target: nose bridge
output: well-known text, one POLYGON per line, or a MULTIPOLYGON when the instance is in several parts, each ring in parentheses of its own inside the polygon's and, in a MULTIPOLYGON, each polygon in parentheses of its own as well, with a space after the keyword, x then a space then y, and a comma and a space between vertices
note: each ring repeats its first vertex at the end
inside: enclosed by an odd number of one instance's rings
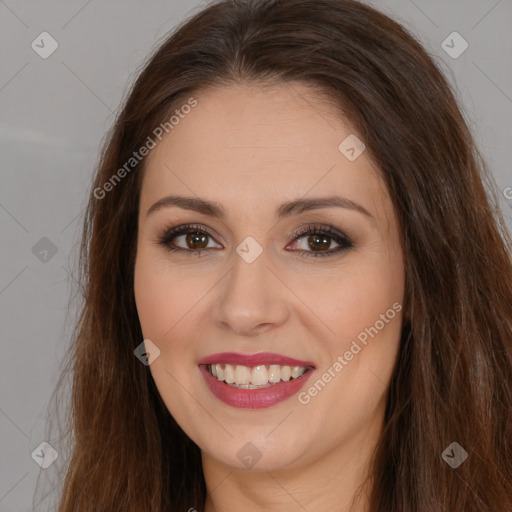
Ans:
MULTIPOLYGON (((262 253, 253 261, 244 258, 244 253, 240 257, 240 253, 248 248, 241 244, 234 259, 233 269, 228 278, 228 285, 226 289, 224 298, 227 302, 231 302, 231 309, 238 303, 240 310, 246 309, 247 313, 260 311, 261 312, 267 303, 267 296, 270 292, 268 280, 269 271, 267 267, 268 263, 268 258, 262 253)), ((249 247, 247 254, 251 254, 251 248, 249 247)))
POLYGON ((269 260, 264 250, 254 259, 256 246, 248 239, 240 244, 234 257, 233 267, 226 277, 227 281, 222 290, 222 294, 214 311, 214 320, 228 326, 233 330, 239 333, 249 333, 262 324, 279 324, 284 320, 286 309, 284 302, 282 286, 269 269, 269 260))
POLYGON ((234 258, 234 263, 230 278, 230 287, 241 293, 251 292, 255 295, 263 291, 258 288, 265 288, 267 285, 269 271, 267 267, 269 263, 267 254, 260 248, 260 254, 257 253, 255 248, 250 241, 244 241, 237 248, 237 254, 234 258))

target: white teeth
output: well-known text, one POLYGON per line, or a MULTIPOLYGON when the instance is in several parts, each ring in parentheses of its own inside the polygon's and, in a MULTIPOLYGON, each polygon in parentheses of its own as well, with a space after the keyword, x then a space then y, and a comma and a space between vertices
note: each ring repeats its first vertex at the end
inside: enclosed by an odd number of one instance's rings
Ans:
POLYGON ((268 383, 268 373, 265 366, 257 366, 252 369, 251 376, 251 384, 256 385, 263 385, 268 383))
POLYGON ((282 366, 278 365, 259 365, 251 368, 243 365, 219 364, 209 365, 210 373, 219 380, 235 387, 250 389, 269 386, 284 381, 288 381, 300 377, 306 372, 307 368, 298 366, 292 367, 286 365, 282 366))
POLYGON ((291 376, 292 378, 296 378, 302 375, 302 368, 297 366, 291 368, 291 376))
POLYGON ((227 383, 231 384, 235 382, 235 378, 234 369, 232 365, 228 364, 226 364, 224 371, 224 381, 227 383))
POLYGON ((291 376, 291 370, 290 366, 283 366, 281 369, 281 379, 285 381, 286 381, 290 380, 291 376))
POLYGON ((220 380, 224 380, 224 371, 220 364, 217 364, 215 365, 216 369, 216 375, 219 381, 220 380))
POLYGON ((269 368, 268 374, 268 378, 269 382, 276 383, 278 383, 281 379, 281 367, 278 365, 270 365, 269 368))
POLYGON ((234 373, 235 383, 238 385, 246 385, 251 383, 251 373, 249 368, 245 366, 237 365, 234 373))

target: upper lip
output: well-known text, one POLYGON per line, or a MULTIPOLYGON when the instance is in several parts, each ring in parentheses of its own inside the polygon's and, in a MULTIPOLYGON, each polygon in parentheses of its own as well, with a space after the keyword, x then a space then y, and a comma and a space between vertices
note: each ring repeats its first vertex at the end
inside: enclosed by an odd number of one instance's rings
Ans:
POLYGON ((245 354, 230 352, 223 352, 210 355, 199 360, 198 365, 217 364, 232 364, 252 367, 253 366, 270 364, 294 366, 307 367, 315 367, 312 362, 300 360, 277 354, 268 352, 264 352, 253 354, 245 354))

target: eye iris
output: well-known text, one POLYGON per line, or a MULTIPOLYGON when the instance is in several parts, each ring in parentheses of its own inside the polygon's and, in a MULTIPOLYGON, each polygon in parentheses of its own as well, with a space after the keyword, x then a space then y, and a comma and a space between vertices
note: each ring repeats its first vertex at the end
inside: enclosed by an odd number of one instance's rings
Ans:
POLYGON ((310 236, 309 235, 308 242, 311 248, 316 249, 328 249, 329 245, 330 245, 330 241, 329 237, 324 235, 318 234, 314 234, 310 236))
POLYGON ((208 235, 202 233, 196 232, 191 232, 193 233, 188 233, 186 237, 186 241, 187 245, 191 248, 203 248, 207 246, 207 239, 208 235), (200 241, 197 243, 200 245, 195 245, 195 241, 199 239, 200 241))

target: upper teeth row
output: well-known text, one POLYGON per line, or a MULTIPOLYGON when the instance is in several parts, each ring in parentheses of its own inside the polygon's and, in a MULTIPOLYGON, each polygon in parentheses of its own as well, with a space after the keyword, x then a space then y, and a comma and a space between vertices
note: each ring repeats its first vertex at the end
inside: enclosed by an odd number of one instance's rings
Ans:
POLYGON ((306 371, 307 367, 292 367, 288 366, 272 365, 267 366, 263 365, 256 366, 251 368, 246 366, 226 364, 224 365, 218 364, 214 364, 209 366, 212 375, 221 381, 224 381, 229 384, 244 385, 264 385, 269 383, 277 383, 282 380, 287 382, 291 378, 295 378, 299 377, 306 371))

